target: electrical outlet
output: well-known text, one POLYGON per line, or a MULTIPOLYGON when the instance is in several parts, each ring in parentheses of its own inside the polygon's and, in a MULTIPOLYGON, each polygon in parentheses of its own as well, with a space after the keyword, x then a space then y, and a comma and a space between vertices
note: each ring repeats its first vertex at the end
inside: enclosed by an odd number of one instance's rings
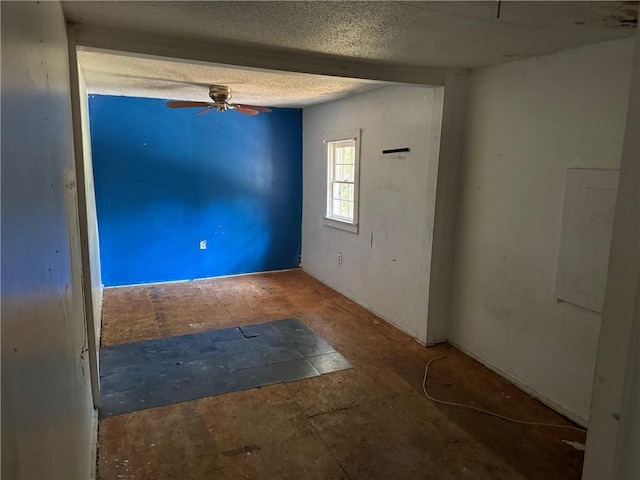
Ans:
POLYGON ((338 252, 337 262, 339 265, 342 264, 342 253, 340 252, 338 252))
POLYGON ((207 248, 207 240, 201 240, 199 245, 201 250, 206 250, 207 248))

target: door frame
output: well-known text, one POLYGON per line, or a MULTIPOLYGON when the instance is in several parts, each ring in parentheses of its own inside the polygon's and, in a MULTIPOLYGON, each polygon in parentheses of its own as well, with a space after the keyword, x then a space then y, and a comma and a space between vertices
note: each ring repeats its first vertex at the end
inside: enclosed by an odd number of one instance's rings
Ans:
POLYGON ((100 343, 99 332, 96 326, 102 319, 94 319, 94 300, 92 290, 92 268, 89 249, 89 232, 87 213, 87 196, 85 178, 85 152, 83 141, 82 127, 83 123, 80 93, 80 82, 77 56, 75 32, 73 28, 67 28, 71 99, 72 121, 74 144, 74 153, 78 214, 78 222, 80 237, 80 245, 82 268, 82 292, 84 305, 90 375, 94 408, 100 408, 101 402, 99 372, 99 349, 100 343))

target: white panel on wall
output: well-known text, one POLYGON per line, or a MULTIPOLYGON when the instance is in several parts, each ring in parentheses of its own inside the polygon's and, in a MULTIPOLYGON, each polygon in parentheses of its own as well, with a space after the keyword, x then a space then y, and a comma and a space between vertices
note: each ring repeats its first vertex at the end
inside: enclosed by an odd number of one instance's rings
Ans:
POLYGON ((612 232, 619 170, 579 169, 575 168, 567 171, 558 263, 555 294, 557 298, 597 312, 602 312, 612 232))

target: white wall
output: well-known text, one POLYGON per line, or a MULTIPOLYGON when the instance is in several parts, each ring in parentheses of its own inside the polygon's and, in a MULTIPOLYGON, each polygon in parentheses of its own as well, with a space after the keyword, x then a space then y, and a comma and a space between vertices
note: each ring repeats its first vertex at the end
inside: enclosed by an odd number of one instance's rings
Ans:
POLYGON ((633 85, 627 113, 627 121, 614 224, 607 285, 598 348, 584 467, 583 478, 596 480, 605 478, 626 479, 640 479, 640 372, 640 239, 639 235, 640 219, 640 150, 638 134, 640 130, 640 29, 636 35, 636 46, 633 85))
POLYGON ((618 169, 620 164, 631 71, 633 40, 619 40, 474 71, 471 77, 467 128, 462 168, 461 191, 451 305, 450 341, 581 423, 587 420, 600 322, 600 315, 570 304, 556 302, 554 290, 566 169, 573 167, 618 169))
POLYGON ((88 247, 93 315, 96 337, 99 342, 101 327, 103 288, 101 281, 101 272, 99 242, 93 171, 92 164, 90 127, 89 118, 88 97, 85 80, 80 69, 78 69, 79 77, 79 96, 81 104, 81 124, 83 155, 83 162, 85 189, 86 208, 88 239, 87 237, 88 247))
POLYGON ((428 171, 437 171, 429 157, 437 131, 439 119, 432 120, 436 98, 436 89, 424 87, 400 87, 392 86, 305 109, 303 113, 303 190, 302 267, 308 272, 416 337, 421 323, 426 322, 426 298, 430 245, 433 220, 433 200, 428 200, 428 171), (323 222, 326 206, 326 162, 323 141, 324 133, 355 129, 361 127, 360 230, 355 234, 326 226, 323 222), (390 155, 382 155, 382 149, 409 147, 411 151, 404 160, 395 159, 390 155), (343 253, 343 264, 337 265, 337 252, 343 253))
POLYGON ((62 478, 77 479, 89 478, 93 462, 91 444, 94 421, 87 355, 82 353, 86 345, 85 321, 82 306, 82 293, 77 276, 71 273, 80 266, 77 223, 67 221, 69 213, 76 211, 74 159, 70 102, 69 69, 65 26, 60 2, 2 2, 2 145, 2 358, 2 479, 62 478))
POLYGON ((83 298, 86 315, 87 345, 92 383, 94 407, 101 407, 99 373, 99 351, 102 313, 103 287, 101 281, 101 272, 97 216, 91 150, 88 98, 85 80, 77 60, 77 51, 75 31, 71 28, 67 30, 70 73, 71 103, 74 137, 75 171, 77 183, 78 221, 79 233, 81 241, 81 261, 83 298))
POLYGON ((425 332, 420 331, 419 338, 429 345, 447 340, 449 325, 449 310, 451 299, 451 279, 456 226, 456 215, 459 192, 460 168, 463 152, 462 147, 467 112, 468 74, 449 74, 446 80, 444 89, 438 89, 437 93, 444 93, 441 116, 441 131, 438 148, 434 154, 438 156, 437 166, 437 173, 430 183, 427 193, 435 202, 432 208, 434 212, 431 257, 431 264, 426 266, 429 273, 427 307, 427 321, 424 325, 425 332))

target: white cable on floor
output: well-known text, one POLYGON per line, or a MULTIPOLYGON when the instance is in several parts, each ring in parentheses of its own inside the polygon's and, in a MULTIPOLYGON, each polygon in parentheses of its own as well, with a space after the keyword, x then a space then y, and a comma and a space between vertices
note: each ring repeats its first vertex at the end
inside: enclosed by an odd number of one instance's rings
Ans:
POLYGON ((469 405, 440 400, 433 397, 427 392, 427 379, 429 367, 432 362, 439 359, 447 358, 443 356, 438 356, 433 358, 427 363, 422 385, 423 390, 427 398, 436 403, 452 406, 470 409, 478 412, 499 418, 508 421, 520 424, 536 426, 563 428, 575 430, 582 432, 586 432, 586 429, 572 426, 555 424, 525 421, 515 419, 488 411, 469 405))

